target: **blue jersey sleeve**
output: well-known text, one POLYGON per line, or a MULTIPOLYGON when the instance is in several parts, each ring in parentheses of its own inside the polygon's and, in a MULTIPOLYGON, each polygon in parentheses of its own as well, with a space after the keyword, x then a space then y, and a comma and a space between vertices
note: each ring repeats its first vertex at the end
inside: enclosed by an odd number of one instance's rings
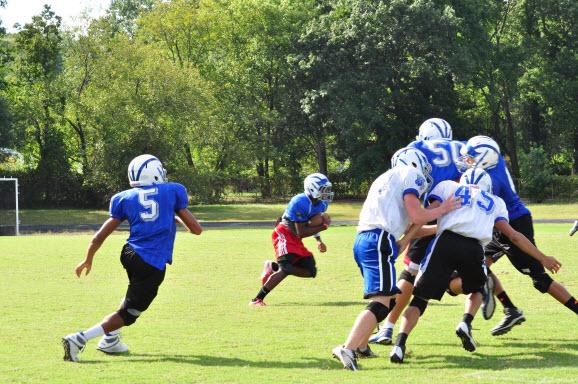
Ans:
POLYGON ((114 195, 112 199, 111 200, 109 209, 110 217, 122 221, 126 220, 127 218, 126 211, 125 213, 123 202, 123 197, 120 193, 115 195, 114 195))
POLYGON ((175 205, 175 212, 187 207, 188 205, 188 196, 186 188, 181 184, 177 183, 174 183, 175 189, 176 200, 175 205))
POLYGON ((298 195, 293 197, 286 208, 285 215, 290 221, 297 222, 305 222, 309 220, 310 206, 307 196, 298 195))

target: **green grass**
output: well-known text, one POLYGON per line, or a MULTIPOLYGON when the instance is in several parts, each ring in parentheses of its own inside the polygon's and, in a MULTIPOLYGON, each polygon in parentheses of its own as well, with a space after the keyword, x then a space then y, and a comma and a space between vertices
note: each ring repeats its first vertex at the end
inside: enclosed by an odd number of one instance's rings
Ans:
MULTIPOLYGON (((190 207, 191 211, 202 221, 273 221, 284 212, 286 204, 227 204, 223 205, 198 205, 190 207)), ((21 210, 21 224, 43 224, 47 225, 70 224, 96 224, 101 223, 108 218, 108 212, 104 210, 70 209, 40 209, 36 210, 21 210)), ((546 203, 544 204, 530 204, 529 207, 533 214, 534 219, 578 219, 578 203, 546 203)), ((331 204, 328 211, 334 220, 357 220, 362 203, 361 201, 339 201, 331 204)), ((13 222, 13 218, 3 214, 2 223, 13 222)))
MULTIPOLYGON (((528 278, 518 274, 505 259, 493 268, 503 281, 515 303, 524 310, 528 321, 503 337, 492 337, 488 332, 500 319, 499 313, 489 322, 479 316, 474 322, 474 335, 479 343, 478 352, 471 354, 462 349, 453 329, 462 316, 463 298, 444 297, 442 303, 430 305, 408 342, 409 356, 403 366, 393 366, 388 360, 389 347, 375 347, 381 358, 361 361, 362 372, 346 372, 330 356, 331 347, 343 342, 356 316, 366 305, 361 299, 362 281, 351 254, 355 227, 335 227, 324 233, 329 253, 317 256, 319 275, 315 280, 289 278, 269 295, 266 308, 248 308, 247 303, 256 293, 263 260, 272 257, 269 229, 208 230, 199 237, 181 233, 177 234, 174 259, 156 300, 136 324, 122 331, 132 353, 124 356, 103 355, 95 350, 96 341, 90 342, 79 364, 63 362, 59 339, 68 333, 90 327, 116 308, 126 289, 126 278, 118 259, 126 233, 114 234, 106 242, 96 257, 92 273, 78 280, 73 274, 74 266, 82 260, 90 235, 44 235, 0 238, 0 304, 2 320, 0 324, 0 383, 332 383, 505 383, 575 383, 578 376, 578 332, 575 315, 549 297, 535 292, 528 278)), ((567 236, 568 225, 536 225, 537 241, 547 253, 557 256, 564 265, 556 278, 578 295, 578 259, 574 256, 578 240, 567 236)), ((313 240, 307 239, 305 244, 312 246, 313 240)))

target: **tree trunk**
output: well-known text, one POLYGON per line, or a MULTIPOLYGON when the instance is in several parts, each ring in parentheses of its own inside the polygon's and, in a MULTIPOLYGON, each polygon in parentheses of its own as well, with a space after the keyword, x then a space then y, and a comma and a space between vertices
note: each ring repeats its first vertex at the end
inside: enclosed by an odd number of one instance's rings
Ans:
POLYGON ((574 146, 573 153, 574 161, 572 165, 572 174, 575 175, 578 171, 578 130, 574 130, 574 146))
POLYGON ((186 142, 184 146, 185 152, 186 160, 189 167, 195 169, 194 161, 193 161, 191 149, 190 145, 187 143, 186 142))
POLYGON ((507 135, 507 139, 512 170, 513 175, 517 180, 520 176, 517 155, 517 151, 515 137, 515 131, 511 114, 510 107, 510 102, 506 86, 504 88, 504 94, 502 98, 502 106, 503 106, 506 119, 507 135))
POLYGON ((317 149, 316 151, 317 153, 317 157, 319 169, 319 172, 327 176, 328 171, 327 166, 327 149, 325 137, 321 134, 319 138, 318 136, 318 141, 316 145, 317 149))

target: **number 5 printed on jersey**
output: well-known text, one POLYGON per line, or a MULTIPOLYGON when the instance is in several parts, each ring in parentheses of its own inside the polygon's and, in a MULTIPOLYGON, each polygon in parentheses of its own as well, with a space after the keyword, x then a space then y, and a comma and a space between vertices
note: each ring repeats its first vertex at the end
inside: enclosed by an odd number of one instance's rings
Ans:
POLYGON ((159 217, 158 202, 151 198, 159 193, 157 188, 152 189, 139 189, 139 203, 146 209, 151 211, 147 212, 141 212, 140 215, 143 221, 154 221, 159 217))

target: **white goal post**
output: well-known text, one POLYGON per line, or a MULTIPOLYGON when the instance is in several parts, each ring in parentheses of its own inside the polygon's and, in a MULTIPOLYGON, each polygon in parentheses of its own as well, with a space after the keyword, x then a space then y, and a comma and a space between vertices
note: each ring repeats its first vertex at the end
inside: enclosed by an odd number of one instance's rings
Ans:
POLYGON ((20 222, 19 217, 19 203, 18 198, 19 200, 18 179, 16 178, 12 178, 0 177, 0 181, 6 181, 11 182, 12 180, 15 184, 15 232, 16 236, 20 236, 19 227, 20 222))

